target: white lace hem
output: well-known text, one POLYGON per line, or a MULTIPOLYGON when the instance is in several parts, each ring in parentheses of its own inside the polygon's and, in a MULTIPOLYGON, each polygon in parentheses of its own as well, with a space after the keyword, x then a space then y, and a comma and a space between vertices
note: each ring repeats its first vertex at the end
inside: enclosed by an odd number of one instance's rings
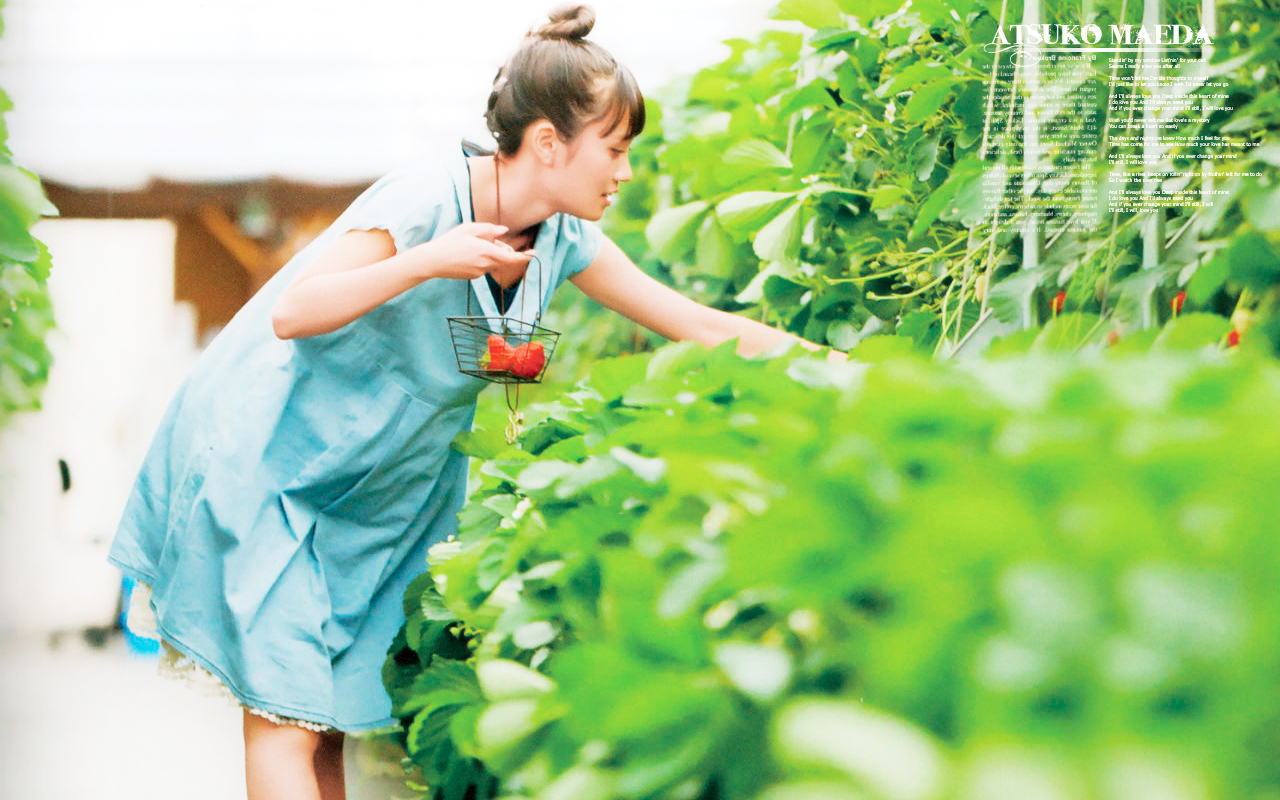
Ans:
POLYGON ((331 732, 337 729, 329 725, 283 716, 250 706, 240 701, 218 677, 175 648, 167 641, 159 637, 155 617, 150 605, 151 593, 150 587, 138 582, 132 589, 125 624, 136 636, 161 640, 161 649, 158 672, 162 677, 180 681, 204 695, 221 698, 252 714, 268 720, 275 724, 294 726, 317 733, 331 732))

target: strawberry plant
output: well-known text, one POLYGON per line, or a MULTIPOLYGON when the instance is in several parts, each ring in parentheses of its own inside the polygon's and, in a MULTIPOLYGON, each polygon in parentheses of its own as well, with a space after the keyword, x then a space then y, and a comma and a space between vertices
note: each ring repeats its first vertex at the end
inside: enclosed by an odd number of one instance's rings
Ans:
MULTIPOLYGON (((986 50, 1000 21, 1018 21, 1019 4, 962 0, 862 3, 851 0, 796 0, 779 3, 773 15, 798 28, 730 42, 731 56, 668 88, 648 116, 655 121, 637 147, 636 192, 616 210, 609 225, 636 260, 707 302, 754 316, 844 350, 873 335, 897 334, 924 351, 948 354, 959 349, 984 313, 1006 326, 1037 329, 1054 319, 1054 306, 1078 309, 1074 340, 1061 329, 1047 336, 1057 346, 1080 345, 1117 326, 1128 334, 1160 328, 1179 315, 1170 304, 1180 291, 1190 312, 1228 317, 1239 308, 1260 314, 1259 347, 1274 350, 1280 341, 1280 279, 1274 192, 1280 175, 1274 134, 1278 86, 1275 72, 1261 69, 1280 42, 1277 11, 1262 0, 1221 3, 1212 61, 1189 92, 1198 112, 1179 115, 1162 164, 1186 177, 1159 189, 1162 197, 1214 192, 1210 203, 1188 202, 1165 212, 1156 256, 1144 255, 1146 215, 1133 211, 1107 212, 1105 199, 1123 187, 1108 177, 1108 159, 1126 148, 1096 133, 1112 123, 1133 75, 1127 66, 1112 76, 1104 58, 1070 81, 1046 67, 1045 77, 1071 100, 1043 124, 1080 130, 1051 153, 1034 200, 1052 222, 1033 267, 1027 265, 1018 200, 1021 133, 1015 119, 986 105, 989 90, 1010 90, 1013 70, 986 50), (1099 208, 1077 202, 1072 192, 1085 177, 1101 188, 1099 208), (1214 83, 1231 87, 1225 98, 1214 83)), ((1141 3, 1092 3, 1089 19, 1100 25, 1140 22, 1141 3)), ((1180 0, 1163 4, 1169 21, 1198 22, 1199 4, 1180 0)), ((1077 3, 1048 2, 1047 19, 1083 19, 1077 3)), ((1031 335, 1015 337, 1006 347, 1030 345, 1031 335)))
MULTIPOLYGON (((13 412, 38 408, 40 391, 46 383, 52 358, 44 339, 55 323, 46 285, 51 266, 48 250, 29 231, 42 216, 55 215, 56 211, 47 200, 38 178, 14 163, 12 152, 7 148, 7 130, 0 123, 0 425, 13 412)), ((13 108, 6 94, 0 91, 0 115, 13 108)))
POLYGON ((407 621, 385 671, 416 784, 434 798, 970 798, 1015 780, 1031 795, 1104 798, 1120 780, 1129 796, 1262 797, 1277 790, 1274 673, 1279 663, 1274 520, 1280 511, 1268 481, 1280 465, 1280 374, 1273 362, 1245 353, 1183 349, 1169 336, 1135 351, 1118 344, 1086 360, 1049 351, 949 364, 905 357, 837 369, 810 355, 740 360, 730 344, 712 351, 682 344, 602 363, 561 399, 537 406, 519 450, 506 445, 500 418, 485 419, 457 444, 476 459, 476 487, 455 540, 432 549, 430 570, 406 595, 407 621))

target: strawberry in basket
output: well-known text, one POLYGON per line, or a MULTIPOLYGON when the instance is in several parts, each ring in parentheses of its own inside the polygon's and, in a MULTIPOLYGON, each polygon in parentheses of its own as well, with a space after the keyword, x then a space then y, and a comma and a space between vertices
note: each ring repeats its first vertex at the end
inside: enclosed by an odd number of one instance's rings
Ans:
POLYGON ((535 378, 542 370, 546 362, 545 352, 542 343, 537 341, 530 341, 519 345, 511 352, 510 371, 519 378, 535 378))
POLYGON ((487 351, 481 355, 480 362, 481 368, 489 372, 503 372, 511 369, 514 354, 514 350, 504 337, 497 334, 490 334, 487 340, 487 351))

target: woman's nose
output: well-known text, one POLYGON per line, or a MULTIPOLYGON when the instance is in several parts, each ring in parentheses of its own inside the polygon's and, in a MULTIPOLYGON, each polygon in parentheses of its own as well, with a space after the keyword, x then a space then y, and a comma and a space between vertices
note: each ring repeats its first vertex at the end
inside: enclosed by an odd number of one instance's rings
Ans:
POLYGON ((621 167, 616 175, 616 179, 620 182, 625 182, 631 180, 632 176, 632 171, 630 163, 629 156, 623 156, 621 167))

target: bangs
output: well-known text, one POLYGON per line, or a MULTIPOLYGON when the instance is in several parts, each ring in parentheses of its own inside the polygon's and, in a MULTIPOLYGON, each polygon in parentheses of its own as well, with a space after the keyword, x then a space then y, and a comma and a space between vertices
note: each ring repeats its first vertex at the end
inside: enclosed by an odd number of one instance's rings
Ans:
POLYGON ((607 109, 599 118, 607 121, 604 135, 611 135, 623 124, 627 125, 626 139, 632 140, 642 132, 645 125, 645 104, 643 96, 630 72, 623 67, 618 67, 612 88, 605 100, 607 109))

